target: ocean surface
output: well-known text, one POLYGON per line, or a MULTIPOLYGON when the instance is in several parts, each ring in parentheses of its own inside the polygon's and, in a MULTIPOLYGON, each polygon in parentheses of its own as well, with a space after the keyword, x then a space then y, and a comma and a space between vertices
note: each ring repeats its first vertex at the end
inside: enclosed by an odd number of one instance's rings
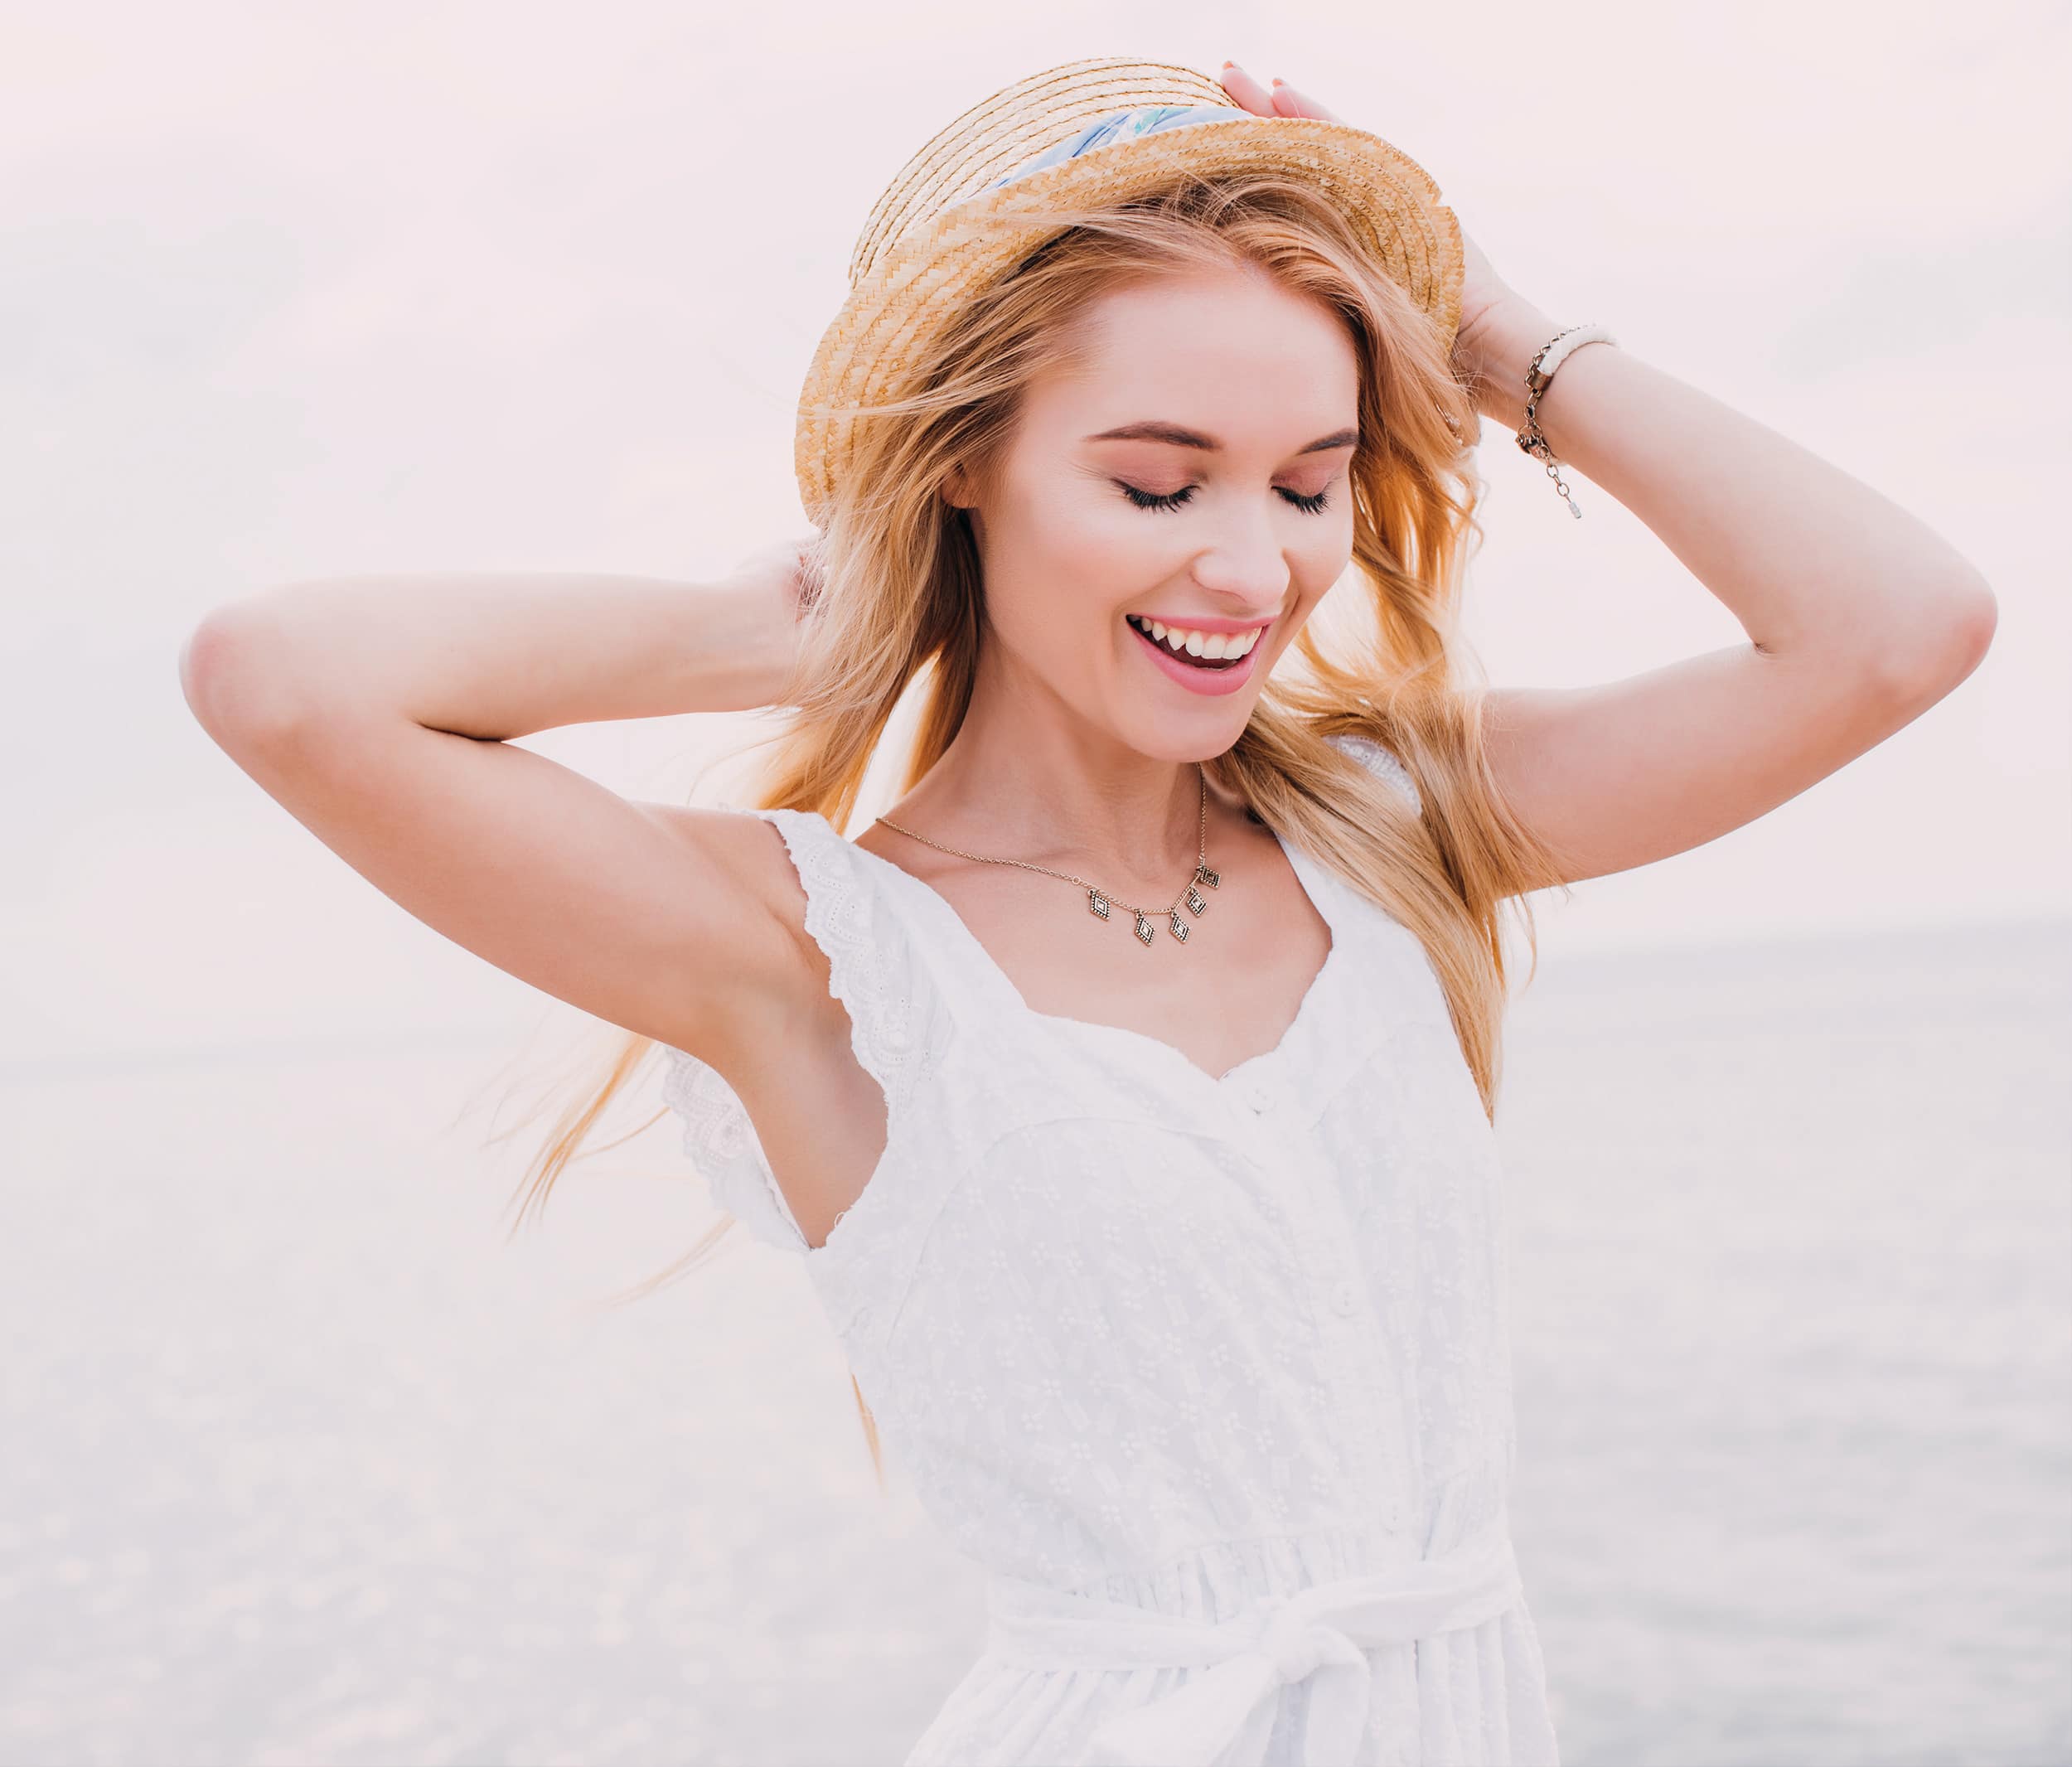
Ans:
MULTIPOLYGON (((733 1231, 715 1260, 646 1300, 613 1300, 692 1245, 711 1218, 669 1118, 565 1173, 544 1216, 511 1232, 541 1076, 610 1045, 529 1043, 522 1026, 502 1045, 412 1038, 1 1069, 0 1760, 7 1763, 848 1766, 896 1764, 979 1648, 980 1575, 932 1533, 893 1460, 879 1491, 840 1357, 795 1261, 733 1231)), ((1513 1006, 1502 1107, 1520 1440, 1513 1523, 1569 1767, 2043 1766, 2072 1760, 2072 922, 1550 960, 1513 1006)), ((607 1124, 630 1134, 659 1110, 652 1067, 607 1124)))

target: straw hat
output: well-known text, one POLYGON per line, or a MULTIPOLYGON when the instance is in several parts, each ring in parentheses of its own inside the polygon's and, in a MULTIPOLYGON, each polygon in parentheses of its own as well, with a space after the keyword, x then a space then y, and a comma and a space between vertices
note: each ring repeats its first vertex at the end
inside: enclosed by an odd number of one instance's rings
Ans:
POLYGON ((1460 225, 1426 171, 1378 136, 1352 125, 1311 118, 1263 117, 1235 106, 1220 83, 1185 66, 1111 56, 1072 61, 1023 79, 975 104, 937 133, 899 172, 874 206, 851 254, 849 297, 820 341, 801 390, 794 460, 803 502, 811 520, 822 525, 848 463, 850 419, 810 409, 900 397, 906 373, 946 314, 1025 258, 1047 235, 1040 227, 985 224, 1056 202, 1115 201, 1151 192, 1179 172, 1208 174, 1262 168, 1314 178, 1340 206, 1450 346, 1458 326, 1464 262, 1460 225))

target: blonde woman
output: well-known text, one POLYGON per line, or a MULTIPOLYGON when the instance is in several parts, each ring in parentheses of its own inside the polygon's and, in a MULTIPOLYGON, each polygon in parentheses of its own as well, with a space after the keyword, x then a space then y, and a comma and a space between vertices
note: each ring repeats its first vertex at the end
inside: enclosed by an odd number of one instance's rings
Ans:
POLYGON ((624 1056, 542 1155, 537 1195, 651 1051, 697 1165, 733 1218, 802 1258, 869 1405, 942 1528, 990 1571, 985 1643, 909 1762, 1537 1765, 1557 1759, 1543 1665, 1507 1523, 1514 1447, 1493 1116, 1508 980, 1500 914, 1537 891, 1648 864, 1716 838, 1784 803, 1916 718, 1976 667, 1994 629, 1995 600, 1973 567, 1920 522, 1849 476, 1500 280, 1412 161, 1281 83, 1111 59, 1044 70, 964 113, 918 153, 873 212, 801 401, 796 469, 816 531, 709 585, 611 578, 303 583, 219 609, 190 640, 182 674, 196 714, 243 767, 378 888, 482 957, 628 1032, 624 1056), (1566 495, 1568 465, 1641 518, 1741 623, 1748 641, 1588 690, 1489 690, 1471 681, 1458 629, 1481 419, 1518 433, 1566 495), (793 709, 752 810, 630 802, 506 739, 578 722, 768 706, 793 709), (895 802, 853 839, 845 833, 874 748, 909 688, 919 710, 895 802))

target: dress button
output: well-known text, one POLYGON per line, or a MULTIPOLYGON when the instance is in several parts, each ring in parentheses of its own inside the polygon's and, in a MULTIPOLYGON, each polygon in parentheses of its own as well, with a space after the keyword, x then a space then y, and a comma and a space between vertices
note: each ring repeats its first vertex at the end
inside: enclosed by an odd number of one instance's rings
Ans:
POLYGON ((1353 1284, 1349 1280, 1342 1280, 1334 1285, 1329 1295, 1329 1304, 1335 1311, 1343 1316, 1349 1316, 1355 1312, 1357 1305, 1357 1295, 1353 1284))

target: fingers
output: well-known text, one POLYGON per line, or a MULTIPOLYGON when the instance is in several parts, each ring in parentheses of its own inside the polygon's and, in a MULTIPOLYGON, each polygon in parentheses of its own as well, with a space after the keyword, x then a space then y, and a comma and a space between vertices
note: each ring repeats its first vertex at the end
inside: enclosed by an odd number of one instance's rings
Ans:
POLYGON ((1273 99, 1268 90, 1234 63, 1226 63, 1222 71, 1221 82, 1235 102, 1242 108, 1258 114, 1266 116, 1276 114, 1273 99))
POLYGON ((1340 121, 1328 108, 1276 77, 1271 89, 1271 98, 1278 114, 1290 116, 1304 116, 1333 121, 1340 121))
POLYGON ((1276 76, 1270 86, 1263 85, 1233 62, 1226 62, 1220 75, 1221 83, 1239 106, 1261 116, 1305 116, 1334 121, 1340 120, 1325 107, 1276 76))

